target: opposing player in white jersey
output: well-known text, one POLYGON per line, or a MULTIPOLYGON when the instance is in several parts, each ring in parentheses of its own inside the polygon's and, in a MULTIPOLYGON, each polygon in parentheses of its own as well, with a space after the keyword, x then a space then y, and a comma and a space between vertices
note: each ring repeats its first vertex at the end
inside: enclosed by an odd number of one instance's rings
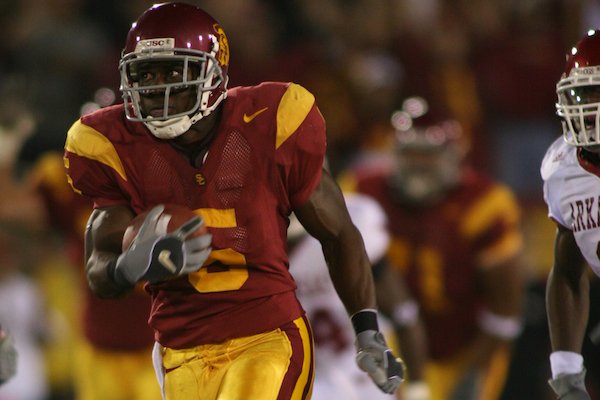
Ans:
POLYGON ((575 400, 591 399, 585 384, 586 368, 581 354, 590 306, 589 294, 590 286, 587 263, 596 275, 600 276, 600 72, 600 31, 590 30, 568 53, 565 71, 557 85, 557 114, 562 119, 563 135, 550 146, 542 162, 541 173, 544 183, 544 197, 549 209, 549 215, 557 224, 554 254, 554 263, 548 279, 546 299, 548 320, 552 347, 550 358, 552 377, 549 383, 560 399, 575 400))
MULTIPOLYGON (((388 400, 396 398, 381 392, 372 384, 358 368, 354 360, 356 355, 353 330, 349 322, 345 308, 337 296, 329 275, 320 244, 304 232, 299 225, 292 223, 288 232, 293 244, 290 253, 290 270, 298 286, 297 293, 313 328, 315 347, 316 372, 312 400, 342 399, 347 400, 388 400)), ((345 199, 352 220, 361 232, 370 261, 374 265, 384 257, 390 240, 386 227, 386 216, 377 202, 369 197, 359 194, 346 194, 345 199)), ((391 332, 391 324, 385 320, 380 318, 379 322, 382 332, 391 332)))

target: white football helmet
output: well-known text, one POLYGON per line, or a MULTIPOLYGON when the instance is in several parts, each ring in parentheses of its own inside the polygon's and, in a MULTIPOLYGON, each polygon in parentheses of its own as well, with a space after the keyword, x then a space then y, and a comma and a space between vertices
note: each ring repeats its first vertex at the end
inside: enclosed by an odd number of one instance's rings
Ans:
POLYGON ((557 115, 561 117, 564 137, 565 141, 572 145, 582 147, 600 146, 600 30, 590 30, 571 50, 567 57, 565 71, 556 86, 558 100, 556 105, 557 115))

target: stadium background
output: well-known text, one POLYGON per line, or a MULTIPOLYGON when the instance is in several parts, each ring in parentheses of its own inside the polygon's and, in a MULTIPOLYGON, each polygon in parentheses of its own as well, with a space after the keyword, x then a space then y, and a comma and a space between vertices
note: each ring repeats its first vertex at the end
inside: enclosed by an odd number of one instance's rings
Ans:
MULTIPOLYGON (((600 26, 600 6, 593 0, 316 0, 287 1, 265 0, 192 0, 219 19, 229 37, 231 51, 230 86, 257 84, 265 80, 291 80, 302 84, 314 93, 328 124, 329 159, 335 175, 351 163, 383 150, 389 130, 389 116, 405 95, 418 94, 444 100, 459 117, 468 134, 472 162, 514 189, 524 210, 523 228, 526 235, 526 260, 530 281, 526 322, 533 340, 526 343, 528 362, 539 360, 539 377, 549 376, 545 369, 548 347, 542 289, 552 258, 553 225, 547 220, 538 168, 545 149, 561 132, 554 110, 555 95, 554 86, 561 73, 567 49, 588 29, 600 26)), ((0 136, 23 120, 31 122, 32 132, 16 156, 14 168, 1 168, 0 226, 8 226, 23 219, 23 226, 36 226, 27 208, 27 195, 24 182, 45 153, 61 151, 68 126, 81 114, 119 100, 117 64, 129 24, 153 2, 109 0, 22 0, 0 4, 0 136)), ((71 343, 77 332, 79 266, 70 265, 59 236, 39 238, 24 229, 16 229, 16 260, 3 256, 0 268, 10 261, 34 284, 44 299, 51 332, 42 347, 49 372, 49 398, 69 399, 71 343)))

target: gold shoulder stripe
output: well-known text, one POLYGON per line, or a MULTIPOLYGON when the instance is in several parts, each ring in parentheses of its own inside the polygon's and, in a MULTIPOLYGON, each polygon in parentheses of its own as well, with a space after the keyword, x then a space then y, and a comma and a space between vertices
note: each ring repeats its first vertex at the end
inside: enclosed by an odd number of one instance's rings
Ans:
POLYGON ((69 185, 76 194, 82 195, 82 191, 76 188, 75 187, 73 181, 68 172, 70 163, 68 158, 67 157, 63 157, 64 166, 67 172, 66 177, 67 175, 67 181, 69 185))
POLYGON ((278 148, 292 135, 304 120, 311 109, 315 101, 314 95, 300 85, 292 83, 288 87, 279 104, 277 112, 277 123, 276 148, 278 148))
POLYGON ((351 173, 347 172, 342 172, 337 180, 338 184, 344 193, 353 193, 357 191, 358 182, 355 175, 351 173))
POLYGON ((31 176, 35 186, 43 185, 51 190, 56 197, 62 200, 68 199, 72 195, 72 191, 67 183, 67 177, 65 168, 61 153, 53 151, 48 151, 41 156, 35 164, 32 170, 31 176))
POLYGON ((83 192, 75 187, 72 179, 68 174, 67 177, 67 181, 70 186, 74 192, 82 196, 83 192))
POLYGON ((489 248, 482 251, 477 257, 478 263, 482 268, 487 269, 500 265, 514 257, 523 249, 523 238, 520 232, 515 229, 508 233, 500 240, 495 244, 489 248))
POLYGON ((86 158, 100 162, 112 168, 120 175, 123 180, 127 181, 127 177, 121 161, 112 143, 101 133, 93 128, 83 124, 78 119, 68 131, 65 149, 70 152, 86 158))
POLYGON ((494 219, 501 218, 511 224, 517 224, 520 212, 515 199, 511 192, 505 186, 497 185, 471 207, 467 212, 461 225, 461 232, 466 238, 471 238, 476 236, 487 228, 492 223, 494 219))

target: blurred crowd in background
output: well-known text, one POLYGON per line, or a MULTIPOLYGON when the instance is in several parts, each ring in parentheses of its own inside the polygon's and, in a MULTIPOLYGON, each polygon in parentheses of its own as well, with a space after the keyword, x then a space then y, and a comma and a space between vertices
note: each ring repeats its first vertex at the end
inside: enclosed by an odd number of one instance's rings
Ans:
MULTIPOLYGON (((587 29, 600 27, 600 3, 590 0, 367 0, 210 0, 190 2, 201 6, 219 20, 229 38, 231 54, 229 87, 257 84, 267 80, 298 82, 313 92, 328 124, 330 169, 337 176, 347 168, 369 162, 389 150, 391 131, 390 116, 406 96, 419 95, 446 104, 462 123, 470 149, 470 161, 513 189, 523 208, 523 229, 526 241, 524 258, 531 281, 526 316, 532 337, 526 357, 540 359, 541 368, 547 368, 549 351, 544 306, 544 283, 552 261, 553 225, 547 220, 538 168, 546 148, 562 131, 555 114, 555 85, 562 72, 566 53, 587 29)), ((40 386, 30 399, 70 399, 72 345, 79 333, 79 318, 81 265, 73 265, 61 234, 49 235, 46 213, 30 195, 32 175, 47 153, 62 153, 66 131, 81 114, 120 101, 118 61, 130 23, 153 2, 140 0, 22 0, 0 4, 0 158, 0 320, 15 318, 17 305, 30 304, 26 334, 35 349, 39 350, 40 386)), ((542 385, 549 376, 548 370, 540 370, 542 385)))

